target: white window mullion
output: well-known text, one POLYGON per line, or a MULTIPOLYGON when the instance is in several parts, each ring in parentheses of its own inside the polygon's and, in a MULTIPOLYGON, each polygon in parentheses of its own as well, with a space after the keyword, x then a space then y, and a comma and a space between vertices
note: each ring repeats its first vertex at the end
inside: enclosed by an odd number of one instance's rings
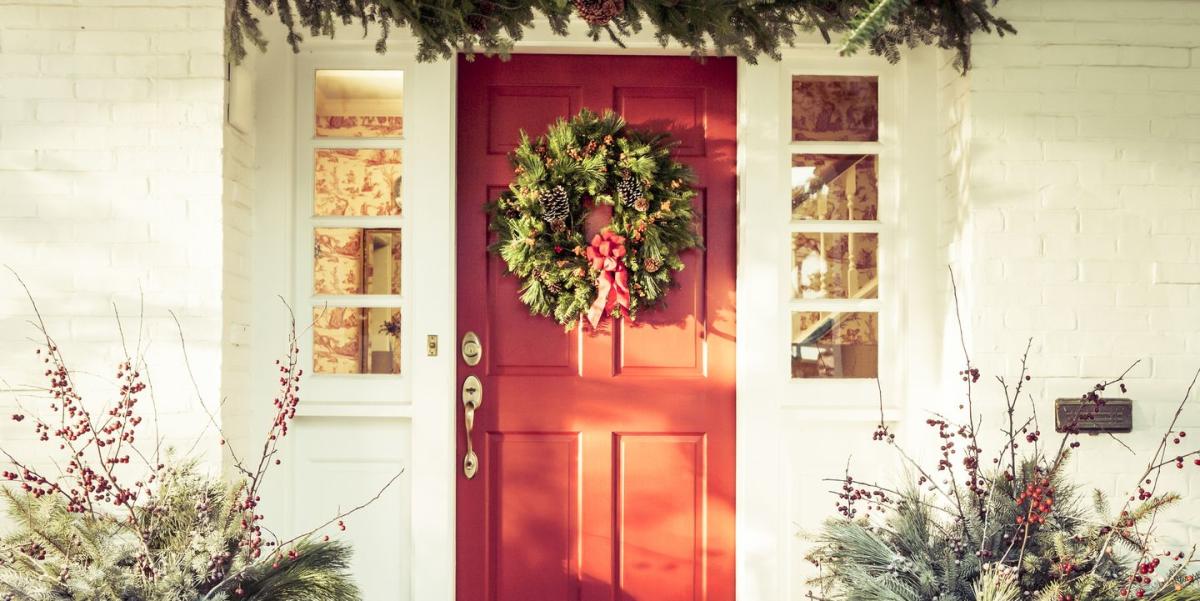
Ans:
POLYGON ((881 142, 817 142, 807 141, 801 142, 793 141, 787 143, 787 151, 792 154, 837 154, 860 155, 878 155, 884 147, 881 142))
POLYGON ((791 221, 787 227, 789 233, 880 233, 884 227, 879 221, 791 221))

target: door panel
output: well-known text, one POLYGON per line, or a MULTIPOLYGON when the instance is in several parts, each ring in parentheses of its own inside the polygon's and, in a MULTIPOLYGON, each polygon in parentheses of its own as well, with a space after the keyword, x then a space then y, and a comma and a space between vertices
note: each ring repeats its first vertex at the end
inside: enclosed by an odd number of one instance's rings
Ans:
POLYGON ((548 432, 526 433, 503 433, 489 432, 487 436, 489 455, 495 463, 488 472, 488 504, 491 544, 488 548, 488 572, 494 581, 494 599, 505 601, 523 601, 531 599, 572 599, 577 597, 579 566, 579 451, 577 434, 548 432))
POLYGON ((520 139, 520 131, 532 132, 544 130, 545 126, 561 116, 574 114, 580 110, 580 88, 572 86, 499 85, 488 87, 488 151, 492 154, 506 154, 516 148, 520 139))
MULTIPOLYGON (((459 62, 457 158, 457 314, 459 335, 476 331, 483 345, 483 361, 473 368, 459 361, 459 379, 475 374, 483 383, 483 401, 475 416, 473 440, 481 468, 473 480, 457 475, 457 588, 459 601, 730 601, 734 594, 734 337, 736 62, 710 58, 703 64, 684 57, 621 57, 517 54, 507 61, 479 57, 459 62), (620 110, 632 125, 671 132, 679 143, 674 155, 694 168, 701 193, 696 202, 706 249, 689 252, 664 310, 643 312, 637 324, 625 320, 567 332, 548 318, 532 317, 518 299, 519 281, 505 274, 503 262, 487 253, 489 238, 483 204, 506 187, 513 175, 506 154, 517 144, 521 127, 534 137, 559 117, 570 117, 581 108, 620 110)), ((465 452, 464 419, 458 418, 459 461, 465 452)))
POLYGON ((706 598, 700 594, 704 581, 704 497, 705 455, 704 434, 616 434, 616 465, 617 565, 621 599, 654 599, 660 601, 688 601, 706 598))
MULTIPOLYGON (((412 469, 411 422, 406 419, 364 418, 341 418, 298 416, 292 425, 292 460, 284 462, 282 468, 291 470, 290 502, 294 503, 291 533, 302 533, 347 509, 349 504, 370 498, 399 471, 412 469)), ((352 557, 351 570, 357 575, 364 599, 408 600, 412 579, 409 551, 412 541, 410 526, 412 489, 410 479, 401 476, 379 500, 344 520, 348 527, 344 532, 332 526, 321 532, 346 540, 356 551, 352 557)))
MULTIPOLYGON (((705 332, 706 296, 707 253, 690 252, 683 255, 685 269, 675 274, 675 287, 671 292, 666 305, 657 310, 643 313, 637 322, 620 321, 617 333, 618 373, 622 375, 673 377, 704 375, 705 332)), ((699 223, 697 228, 707 242, 708 237, 704 219, 707 195, 703 187, 697 185, 697 195, 693 201, 699 223)))
POLYGON ((617 87, 615 93, 615 110, 622 113, 631 127, 669 131, 678 143, 674 151, 675 156, 704 156, 706 104, 706 90, 702 87, 617 87))

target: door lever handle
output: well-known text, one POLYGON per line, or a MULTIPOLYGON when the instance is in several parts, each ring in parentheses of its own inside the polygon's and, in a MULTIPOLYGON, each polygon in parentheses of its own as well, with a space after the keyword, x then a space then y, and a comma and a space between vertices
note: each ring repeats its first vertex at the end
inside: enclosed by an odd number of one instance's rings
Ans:
POLYGON ((473 479, 479 469, 479 459, 473 448, 472 434, 474 427, 476 410, 482 405, 483 386, 478 377, 471 375, 464 380, 462 388, 462 401, 464 408, 464 420, 466 443, 466 452, 463 462, 463 473, 467 479, 473 479))

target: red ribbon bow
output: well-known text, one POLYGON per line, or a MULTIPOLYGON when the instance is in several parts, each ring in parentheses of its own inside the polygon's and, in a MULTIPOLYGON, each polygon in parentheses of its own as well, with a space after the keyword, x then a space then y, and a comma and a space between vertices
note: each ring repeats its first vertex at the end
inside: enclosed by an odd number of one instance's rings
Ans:
POLYGON ((594 236, 590 245, 586 250, 586 257, 590 268, 599 272, 596 282, 598 296, 587 312, 587 318, 593 328, 597 327, 604 315, 611 312, 614 307, 620 306, 623 314, 627 314, 630 304, 630 294, 628 284, 628 273, 622 259, 626 255, 625 238, 607 230, 594 236))

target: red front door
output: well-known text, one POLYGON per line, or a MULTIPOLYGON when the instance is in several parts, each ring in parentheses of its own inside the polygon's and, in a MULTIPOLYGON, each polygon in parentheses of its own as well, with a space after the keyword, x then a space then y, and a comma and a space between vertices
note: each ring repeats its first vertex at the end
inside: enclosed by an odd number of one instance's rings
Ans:
POLYGON ((463 414, 458 419, 457 550, 458 601, 730 601, 734 594, 735 396, 735 247, 736 61, 710 58, 703 63, 684 57, 516 55, 507 61, 480 57, 459 61, 457 129, 457 335, 478 334, 483 360, 473 367, 459 358, 458 383, 473 375, 482 381, 482 401, 474 420, 473 445, 480 461, 474 479, 464 478, 461 462, 466 450, 463 414), (707 249, 688 253, 665 310, 643 313, 636 324, 624 321, 598 334, 587 329, 567 332, 548 318, 532 317, 518 299, 518 280, 505 274, 502 261, 487 253, 489 238, 483 204, 508 186, 512 173, 507 157, 523 130, 538 136, 557 118, 572 116, 583 108, 620 111, 632 126, 670 131, 679 142, 674 155, 694 168, 700 192, 696 204, 707 249))

